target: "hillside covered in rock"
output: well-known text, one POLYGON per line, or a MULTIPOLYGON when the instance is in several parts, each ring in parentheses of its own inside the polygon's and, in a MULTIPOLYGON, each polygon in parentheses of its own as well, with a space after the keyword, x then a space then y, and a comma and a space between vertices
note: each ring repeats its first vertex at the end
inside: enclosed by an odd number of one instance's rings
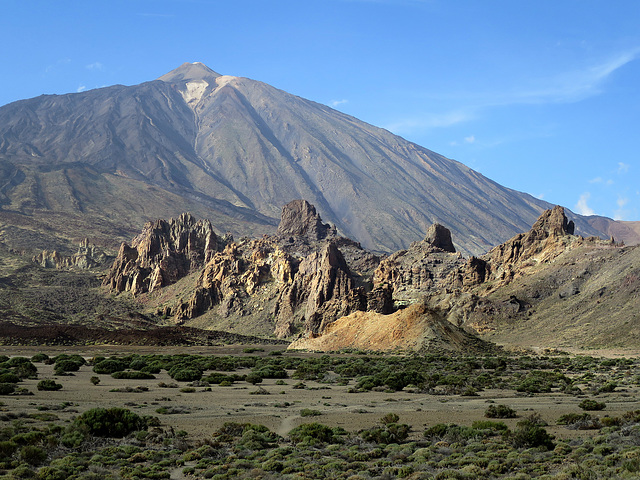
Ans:
POLYGON ((151 312, 174 324, 294 339, 294 347, 333 350, 347 347, 386 350, 404 348, 421 350, 435 344, 455 349, 475 349, 469 335, 501 342, 515 332, 534 343, 544 340, 546 346, 557 346, 574 338, 586 344, 628 342, 631 337, 621 334, 625 325, 636 325, 640 270, 638 248, 622 246, 611 241, 574 235, 574 226, 559 206, 544 212, 528 232, 519 234, 482 256, 465 258, 456 250, 448 228, 438 224, 431 225, 422 241, 412 243, 408 248, 380 258, 355 242, 339 235, 334 227, 324 224, 313 206, 299 199, 283 206, 278 233, 255 239, 218 237, 209 226, 186 215, 166 223, 148 224, 130 247, 124 243, 103 284, 114 292, 129 292, 151 312), (610 273, 604 261, 619 266, 610 273), (608 322, 593 318, 600 311, 608 322), (583 310, 581 317, 569 312, 583 310))

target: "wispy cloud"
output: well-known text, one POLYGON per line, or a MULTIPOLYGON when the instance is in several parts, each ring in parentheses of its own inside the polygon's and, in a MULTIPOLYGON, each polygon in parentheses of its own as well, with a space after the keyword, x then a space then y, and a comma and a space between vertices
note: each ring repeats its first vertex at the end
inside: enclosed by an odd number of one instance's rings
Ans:
POLYGON ((85 66, 86 69, 91 70, 105 71, 105 66, 100 62, 95 62, 85 66))
POLYGON ((507 87, 494 91, 480 91, 460 93, 456 92, 442 92, 425 94, 423 98, 440 99, 450 99, 452 104, 458 103, 458 107, 447 112, 433 113, 410 117, 390 122, 385 128, 399 134, 415 133, 417 131, 436 128, 449 127, 478 118, 491 109, 521 105, 563 103, 577 102, 601 93, 605 83, 616 71, 640 57, 640 47, 622 52, 618 52, 582 68, 558 73, 530 80, 527 88, 517 83, 511 88, 507 87))
POLYGON ((591 194, 588 192, 584 192, 580 197, 574 208, 578 214, 588 216, 596 214, 594 210, 588 206, 588 202, 590 198, 591 194))
POLYGON ((346 99, 343 99, 339 100, 334 100, 330 101, 330 106, 334 107, 334 108, 340 105, 348 103, 348 100, 346 99))
POLYGON ((628 172, 630 167, 630 165, 622 162, 618 162, 618 166, 617 171, 618 174, 624 174, 628 172))
POLYGON ((88 88, 84 85, 80 85, 75 92, 80 93, 86 90, 88 88))
POLYGON ((55 64, 48 65, 45 69, 45 73, 50 73, 55 70, 59 67, 71 63, 71 59, 69 58, 63 58, 58 60, 55 64))
POLYGON ((464 142, 470 144, 475 143, 476 139, 474 135, 470 135, 470 136, 464 138, 464 142))
POLYGON ((602 92, 602 86, 611 75, 624 66, 640 57, 640 47, 622 52, 617 52, 597 62, 580 69, 564 72, 545 78, 541 78, 533 81, 538 85, 528 89, 516 90, 506 94, 504 100, 514 103, 565 103, 579 101, 602 92))

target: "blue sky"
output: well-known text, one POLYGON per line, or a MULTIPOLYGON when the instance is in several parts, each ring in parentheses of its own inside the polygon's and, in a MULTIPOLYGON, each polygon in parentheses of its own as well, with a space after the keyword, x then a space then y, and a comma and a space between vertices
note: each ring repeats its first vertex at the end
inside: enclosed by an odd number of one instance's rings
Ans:
POLYGON ((46 93, 71 93, 113 84, 131 85, 156 78, 187 61, 200 61, 221 74, 249 77, 335 108, 465 164, 500 183, 584 214, 597 214, 624 220, 640 220, 640 1, 540 0, 533 2, 506 0, 300 0, 290 1, 248 0, 167 0, 53 1, 4 0, 0 25, 1 57, 0 78, 0 105, 46 93))

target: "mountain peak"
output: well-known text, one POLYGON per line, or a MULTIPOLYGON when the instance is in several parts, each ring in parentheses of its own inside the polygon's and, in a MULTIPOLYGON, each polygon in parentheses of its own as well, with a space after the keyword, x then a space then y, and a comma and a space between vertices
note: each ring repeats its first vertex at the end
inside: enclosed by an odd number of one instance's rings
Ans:
POLYGON ((158 79, 168 83, 176 83, 194 81, 220 77, 221 75, 212 70, 201 62, 193 62, 195 63, 186 62, 179 67, 158 78, 158 79))

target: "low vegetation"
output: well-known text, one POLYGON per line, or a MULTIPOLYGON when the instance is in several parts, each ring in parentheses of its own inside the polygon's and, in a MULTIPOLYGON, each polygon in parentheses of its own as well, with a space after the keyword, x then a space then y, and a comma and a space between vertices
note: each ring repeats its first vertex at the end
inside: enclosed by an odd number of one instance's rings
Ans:
MULTIPOLYGON (((418 479, 571 478, 637 478, 640 474, 640 409, 612 413, 610 395, 618 395, 631 405, 640 382, 640 361, 629 359, 601 359, 583 356, 534 356, 464 357, 433 355, 384 356, 352 351, 318 356, 289 353, 270 354, 248 347, 242 354, 221 356, 181 355, 124 355, 83 359, 70 355, 0 358, 0 392, 7 403, 0 402, 0 480, 23 478, 95 480, 107 479, 213 478, 217 479, 254 478, 418 479), (254 423, 229 421, 202 436, 169 425, 170 420, 194 416, 198 411, 187 399, 231 390, 268 393, 281 415, 301 421, 280 432, 254 423), (454 410, 448 423, 430 422, 418 424, 407 422, 405 413, 392 411, 406 397, 434 396, 444 403, 465 397, 471 388, 487 399, 468 398, 464 401, 485 401, 476 421, 457 421, 454 410), (84 406, 72 402, 35 402, 27 396, 33 390, 59 390, 63 395, 68 380, 85 371, 84 386, 94 392, 116 383, 123 394, 123 405, 84 406), (352 395, 362 414, 379 407, 367 401, 374 391, 384 396, 386 412, 357 430, 332 425, 329 414, 338 387, 352 395), (503 396, 497 404, 485 393, 491 389, 511 392, 528 400, 551 393, 567 400, 573 411, 545 420, 533 409, 515 409, 503 396), (316 395, 314 406, 297 403, 285 396, 301 390, 316 395), (150 404, 136 400, 138 394, 155 388, 155 401, 150 404), (44 379, 40 377, 44 366, 50 369, 44 379), (154 378, 170 378, 172 383, 160 382, 154 378), (557 435, 560 428, 573 435, 557 435), (138 386, 133 380, 148 381, 138 386)), ((251 397, 257 406, 266 399, 251 397)))

